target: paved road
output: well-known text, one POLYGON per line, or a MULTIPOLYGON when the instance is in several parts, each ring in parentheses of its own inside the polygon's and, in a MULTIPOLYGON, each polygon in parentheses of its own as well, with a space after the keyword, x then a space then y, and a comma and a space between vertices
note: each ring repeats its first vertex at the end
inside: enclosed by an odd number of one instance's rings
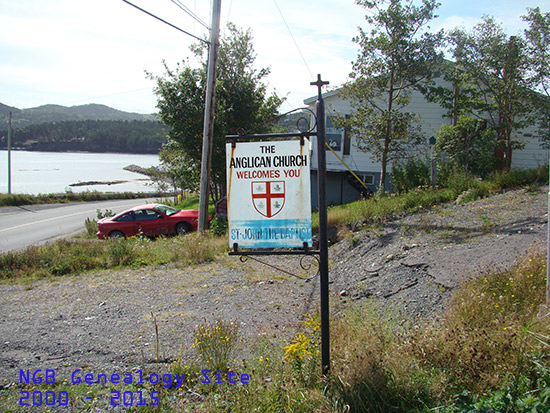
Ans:
POLYGON ((97 209, 103 210, 108 209, 116 213, 120 212, 130 207, 148 202, 153 202, 157 200, 153 197, 144 199, 118 200, 47 205, 39 205, 16 207, 0 208, 0 253, 15 250, 19 250, 31 245, 41 244, 51 240, 75 234, 86 229, 84 223, 86 218, 96 219, 97 209))

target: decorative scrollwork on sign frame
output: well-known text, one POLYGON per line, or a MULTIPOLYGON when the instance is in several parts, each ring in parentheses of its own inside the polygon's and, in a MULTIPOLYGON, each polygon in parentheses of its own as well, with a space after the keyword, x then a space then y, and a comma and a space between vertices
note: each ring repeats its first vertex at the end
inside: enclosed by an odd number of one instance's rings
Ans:
POLYGON ((304 277, 300 275, 296 274, 274 265, 258 259, 251 255, 241 255, 239 258, 242 263, 246 262, 250 259, 264 265, 286 274, 302 280, 308 281, 314 278, 319 275, 320 269, 320 264, 319 259, 317 255, 307 254, 303 254, 300 259, 300 266, 303 271, 308 272, 316 265, 317 269, 314 275, 308 277, 304 277), (309 258, 310 262, 306 262, 309 258))
POLYGON ((317 121, 316 114, 310 108, 306 107, 301 108, 295 109, 292 110, 269 119, 263 122, 251 129, 247 131, 241 130, 243 129, 238 130, 238 135, 247 135, 251 134, 256 130, 267 124, 278 120, 286 116, 299 111, 305 112, 306 111, 310 113, 314 122, 310 123, 308 118, 305 116, 298 118, 296 122, 296 129, 301 133, 311 134, 317 127, 317 121))

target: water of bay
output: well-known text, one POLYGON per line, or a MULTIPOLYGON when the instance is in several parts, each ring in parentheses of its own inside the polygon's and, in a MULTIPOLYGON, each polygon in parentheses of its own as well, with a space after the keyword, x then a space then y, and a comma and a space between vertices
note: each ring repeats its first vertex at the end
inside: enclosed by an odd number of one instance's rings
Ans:
MULTIPOLYGON (((151 192, 156 189, 145 175, 127 171, 122 168, 133 164, 146 168, 159 165, 159 160, 157 155, 99 153, 47 152, 11 151, 11 192, 15 194, 33 194, 62 193, 69 190, 75 192, 91 191, 106 192, 151 192), (122 181, 121 183, 101 184, 88 184, 80 186, 70 186, 72 184, 95 182, 111 182, 122 181)), ((0 153, 0 193, 8 193, 8 152, 3 149, 0 153)))

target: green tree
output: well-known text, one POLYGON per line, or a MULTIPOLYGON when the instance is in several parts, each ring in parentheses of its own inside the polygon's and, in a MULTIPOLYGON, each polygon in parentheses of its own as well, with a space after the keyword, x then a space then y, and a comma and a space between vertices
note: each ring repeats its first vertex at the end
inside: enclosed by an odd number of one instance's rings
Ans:
POLYGON ((529 61, 531 76, 530 80, 533 86, 542 91, 546 96, 550 96, 550 13, 541 13, 540 8, 538 7, 533 9, 529 8, 527 16, 522 16, 523 20, 529 23, 529 28, 524 30, 525 38, 527 42, 529 61))
POLYGON ((191 160, 181 148, 174 140, 169 140, 162 148, 159 154, 160 166, 152 176, 152 179, 160 190, 164 190, 169 186, 173 186, 174 193, 186 191, 193 192, 199 190, 200 174, 200 165, 191 160))
POLYGON ((532 9, 528 9, 528 14, 521 17, 530 25, 524 32, 528 49, 530 84, 532 88, 543 93, 546 98, 541 97, 541 95, 535 95, 538 99, 537 106, 541 108, 540 137, 543 143, 548 146, 550 138, 550 124, 549 120, 550 108, 549 97, 550 99, 550 13, 542 13, 539 7, 532 9))
POLYGON ((370 33, 360 28, 359 36, 353 40, 361 46, 357 59, 353 65, 352 80, 343 87, 342 96, 350 100, 353 108, 351 115, 345 123, 356 138, 360 148, 372 153, 374 160, 381 162, 381 177, 379 191, 385 193, 387 168, 391 161, 402 157, 402 153, 412 145, 416 145, 423 141, 417 115, 406 110, 413 90, 431 81, 438 62, 442 61, 442 56, 438 49, 442 41, 442 33, 434 34, 427 32, 429 22, 435 17, 434 10, 440 5, 433 0, 423 0, 421 5, 415 6, 410 1, 403 5, 401 0, 356 0, 357 4, 369 10, 366 19, 372 29, 370 33))
MULTIPOLYGON (((256 56, 254 50, 250 30, 244 31, 229 23, 226 32, 221 38, 218 58, 215 113, 211 179, 211 193, 215 201, 225 193, 225 135, 245 132, 275 117, 282 100, 274 95, 268 95, 266 85, 262 82, 269 73, 269 69, 257 70, 254 66, 256 56)), ((169 148, 181 151, 192 165, 200 166, 201 158, 205 91, 206 86, 207 46, 202 43, 192 47, 202 66, 198 68, 192 68, 187 61, 178 64, 175 70, 170 70, 165 63, 166 74, 159 77, 149 74, 156 82, 155 92, 158 98, 157 106, 162 122, 171 127, 169 134, 169 148)), ((256 130, 258 133, 267 131, 270 126, 266 125, 256 130)), ((166 156, 166 162, 171 163, 170 159, 166 156)), ((179 163, 182 157, 176 157, 179 163)))
POLYGON ((496 136, 494 129, 486 129, 486 122, 469 116, 462 116, 458 121, 456 125, 443 125, 437 133, 437 138, 435 148, 436 152, 444 152, 448 159, 449 166, 456 172, 470 172, 475 175, 482 176, 486 176, 493 170, 495 162, 494 151, 496 136))
POLYGON ((498 149, 502 150, 503 169, 510 170, 512 150, 521 148, 523 144, 512 139, 513 132, 533 123, 533 109, 532 98, 527 79, 528 61, 524 40, 517 36, 507 36, 503 29, 492 17, 484 16, 481 22, 468 33, 457 28, 450 34, 454 45, 455 69, 454 84, 457 92, 462 98, 461 112, 487 120, 490 128, 496 130, 498 149))

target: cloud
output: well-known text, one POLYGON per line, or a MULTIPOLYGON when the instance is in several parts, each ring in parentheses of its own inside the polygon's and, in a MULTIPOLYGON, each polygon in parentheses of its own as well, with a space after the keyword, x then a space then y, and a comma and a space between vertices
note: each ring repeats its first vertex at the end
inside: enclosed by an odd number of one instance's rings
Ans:
MULTIPOLYGON (((189 47, 195 40, 157 21, 119 0, 26 0, 22 1, 3 1, 0 16, 0 87, 3 92, 2 103, 25 107, 46 103, 69 104, 73 103, 110 102, 120 109, 147 112, 155 111, 154 83, 145 78, 144 69, 161 76, 164 72, 163 59, 173 68, 178 61, 192 57, 189 47)), ((367 10, 356 5, 353 0, 269 0, 260 3, 256 0, 222 0, 222 27, 229 19, 243 29, 251 28, 257 57, 256 67, 272 67, 268 81, 281 95, 288 95, 290 104, 284 108, 303 106, 303 99, 315 95, 316 89, 309 84, 318 73, 331 82, 331 86, 338 86, 345 81, 359 48, 351 39, 358 34, 357 27, 366 25, 364 18, 367 10), (303 61, 295 41, 308 65, 303 61), (294 37, 294 42, 288 31, 287 24, 294 37)), ((516 34, 522 23, 519 18, 526 8, 536 6, 537 1, 446 0, 437 12, 442 16, 431 23, 433 30, 462 26, 468 30, 478 23, 483 13, 496 14, 510 34, 516 34)), ((200 36, 208 34, 205 29, 168 0, 132 0, 137 4, 178 26, 200 36)), ((210 24, 210 0, 180 0, 210 24)))

